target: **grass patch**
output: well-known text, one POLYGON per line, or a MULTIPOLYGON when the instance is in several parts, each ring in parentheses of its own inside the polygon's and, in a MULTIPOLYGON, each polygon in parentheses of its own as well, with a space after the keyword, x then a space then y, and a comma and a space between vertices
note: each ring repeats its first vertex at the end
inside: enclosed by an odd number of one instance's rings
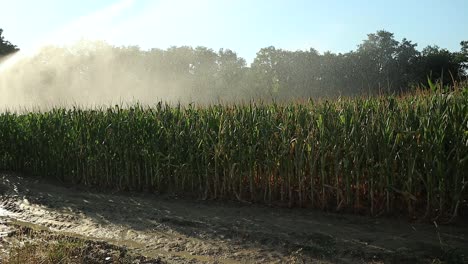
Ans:
POLYGON ((140 256, 136 256, 128 252, 126 248, 113 245, 104 242, 94 241, 54 234, 43 230, 38 231, 30 228, 18 226, 16 231, 10 237, 2 238, 3 251, 0 255, 0 263, 9 264, 56 264, 60 263, 67 264, 104 263, 113 264, 154 263, 164 263, 159 259, 150 259, 140 256))

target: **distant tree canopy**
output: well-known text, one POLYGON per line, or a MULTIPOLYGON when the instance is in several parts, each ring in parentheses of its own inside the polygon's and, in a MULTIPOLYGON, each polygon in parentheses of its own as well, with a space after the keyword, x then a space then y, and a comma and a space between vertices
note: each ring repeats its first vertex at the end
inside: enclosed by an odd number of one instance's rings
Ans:
MULTIPOLYGON (((222 49, 217 52, 205 47, 172 47, 165 50, 160 49, 142 50, 138 46, 114 47, 103 42, 88 43, 88 48, 75 50, 67 48, 49 47, 49 52, 42 54, 33 64, 36 72, 40 72, 44 75, 41 81, 43 85, 49 85, 56 79, 64 83, 71 78, 64 74, 60 75, 64 65, 54 68, 50 62, 60 58, 67 62, 67 68, 78 74, 81 81, 89 80, 89 83, 79 84, 85 87, 105 72, 116 79, 123 74, 131 77, 126 79, 132 82, 134 89, 143 86, 147 87, 164 86, 168 94, 185 94, 188 90, 199 98, 242 99, 260 97, 272 97, 284 99, 301 97, 346 96, 382 93, 398 93, 408 91, 419 85, 426 85, 429 79, 447 84, 467 79, 468 61, 468 41, 462 41, 460 51, 454 52, 435 46, 428 46, 420 51, 416 49, 417 44, 407 39, 396 40, 393 33, 383 30, 368 35, 356 50, 345 53, 326 52, 322 54, 315 49, 292 51, 279 49, 272 46, 261 49, 250 66, 232 50, 222 49)), ((6 54, 18 49, 5 40, 1 37, 1 54, 6 54)), ((108 84, 107 79, 101 82, 108 84)))
POLYGON ((420 51, 416 50, 417 44, 404 38, 400 41, 395 40, 394 34, 384 30, 370 34, 355 50, 344 54, 327 52, 320 54, 314 49, 303 51, 287 51, 271 47, 260 49, 250 69, 257 80, 253 84, 267 90, 271 93, 286 96, 301 96, 305 95, 314 96, 343 94, 350 95, 365 93, 398 92, 404 92, 418 85, 427 84, 428 78, 434 82, 438 81, 446 84, 467 79, 468 61, 468 41, 461 41, 461 51, 453 52, 434 46, 429 46, 420 51))
POLYGON ((16 51, 18 51, 18 48, 14 45, 4 39, 3 33, 3 29, 0 28, 0 57, 7 55, 16 51))

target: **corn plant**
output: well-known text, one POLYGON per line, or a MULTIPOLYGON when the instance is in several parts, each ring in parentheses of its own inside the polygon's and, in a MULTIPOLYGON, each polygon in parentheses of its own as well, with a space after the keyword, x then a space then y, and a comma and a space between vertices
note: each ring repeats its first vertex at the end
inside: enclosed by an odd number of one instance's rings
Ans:
POLYGON ((264 103, 200 106, 169 105, 161 102, 151 107, 136 105, 129 107, 117 106, 99 109, 53 109, 49 111, 24 113, 4 112, 0 114, 0 169, 59 179, 65 182, 113 189, 177 194, 208 199, 227 199, 361 213, 368 213, 374 215, 395 213, 423 217, 455 217, 467 198, 468 168, 468 89, 459 89, 450 93, 436 91, 414 95, 343 99, 330 102, 264 103))

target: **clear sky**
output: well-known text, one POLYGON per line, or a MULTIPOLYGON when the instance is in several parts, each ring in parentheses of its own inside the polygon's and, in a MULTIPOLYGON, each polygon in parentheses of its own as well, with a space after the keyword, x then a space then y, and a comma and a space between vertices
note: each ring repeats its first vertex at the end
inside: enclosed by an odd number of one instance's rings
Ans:
POLYGON ((352 50, 370 33, 383 29, 393 32, 398 40, 405 37, 419 44, 418 49, 430 44, 435 44, 453 51, 459 50, 459 41, 468 39, 468 0, 288 0, 83 0, 77 1, 73 0, 0 0, 0 28, 3 28, 6 39, 24 49, 43 43, 69 41, 80 38, 101 39, 117 45, 137 45, 145 49, 156 47, 166 48, 172 45, 204 46, 215 49, 228 48, 235 50, 250 62, 260 48, 272 45, 281 48, 292 50, 314 48, 320 51, 345 52, 352 50))

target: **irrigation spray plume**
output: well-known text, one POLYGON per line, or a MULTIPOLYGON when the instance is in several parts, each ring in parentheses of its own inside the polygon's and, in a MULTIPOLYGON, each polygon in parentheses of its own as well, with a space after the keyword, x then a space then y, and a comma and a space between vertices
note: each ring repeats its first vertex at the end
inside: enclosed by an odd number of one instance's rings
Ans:
MULTIPOLYGON (((112 26, 117 18, 126 10, 132 7, 134 0, 122 0, 101 10, 82 17, 54 32, 31 46, 24 48, 0 61, 0 109, 35 106, 42 107, 60 104, 81 103, 91 104, 96 103, 102 103, 106 101, 105 96, 109 93, 116 95, 110 91, 103 91, 93 94, 89 91, 110 88, 105 86, 107 78, 112 79, 112 76, 106 75, 105 69, 111 67, 108 63, 112 62, 112 53, 110 49, 99 54, 96 60, 90 62, 89 57, 96 49, 99 42, 83 41, 88 40, 101 38, 112 29, 115 35, 115 30, 112 26), (102 75, 94 82, 79 80, 83 73, 77 65, 87 68, 91 67, 96 68, 95 76, 102 75), (74 55, 74 60, 69 60, 72 56, 66 55, 74 55), (98 100, 88 100, 93 98, 98 100)), ((110 79, 106 84, 113 84, 110 79)))

